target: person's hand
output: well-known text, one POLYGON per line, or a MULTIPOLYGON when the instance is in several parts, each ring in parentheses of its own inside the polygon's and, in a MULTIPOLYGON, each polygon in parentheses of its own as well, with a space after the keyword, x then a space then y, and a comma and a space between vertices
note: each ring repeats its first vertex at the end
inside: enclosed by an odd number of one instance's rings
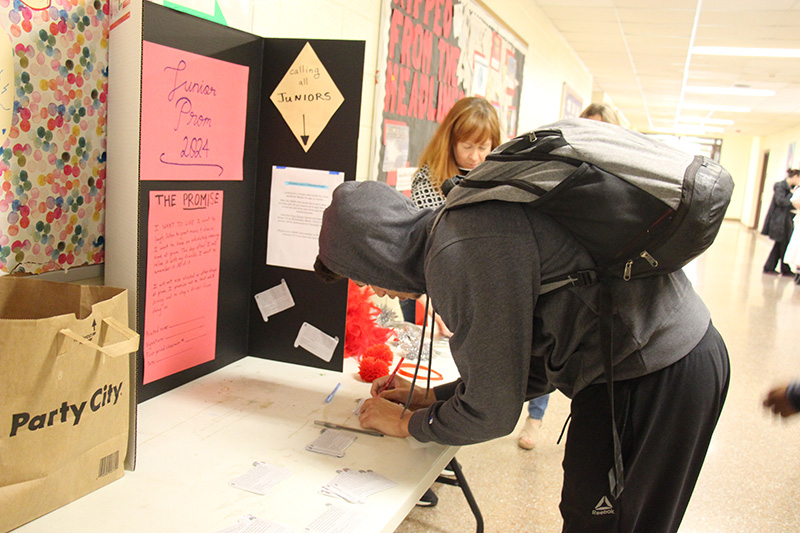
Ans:
POLYGON ((764 407, 768 408, 774 413, 783 417, 787 417, 796 414, 797 410, 788 398, 787 393, 787 385, 783 385, 770 390, 767 394, 763 402, 764 407))
MULTIPOLYGON (((406 403, 411 386, 411 382, 403 378, 396 375, 390 386, 384 392, 383 389, 385 384, 391 376, 387 375, 376 379, 372 383, 370 393, 373 398, 378 397, 400 404, 406 403)), ((435 401, 435 396, 432 390, 428 391, 427 396, 425 387, 415 387, 409 407, 412 410, 427 407, 435 401)))
POLYGON ((411 411, 404 411, 403 406, 380 397, 376 397, 366 400, 362 406, 359 421, 362 428, 376 430, 386 435, 403 438, 409 436, 408 423, 411 415, 411 411))
MULTIPOLYGON (((395 376, 392 383, 383 394, 384 398, 400 403, 404 403, 410 388, 410 382, 396 375, 395 376)), ((386 375, 377 378, 372 381, 370 392, 372 397, 378 397, 382 392, 391 375, 386 375)))

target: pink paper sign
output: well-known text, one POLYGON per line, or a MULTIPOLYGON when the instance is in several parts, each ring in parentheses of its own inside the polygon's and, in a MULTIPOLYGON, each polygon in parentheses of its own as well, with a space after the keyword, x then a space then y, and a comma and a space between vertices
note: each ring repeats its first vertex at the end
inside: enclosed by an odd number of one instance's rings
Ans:
POLYGON ((223 195, 223 191, 151 191, 149 211, 143 353, 144 357, 143 383, 145 384, 213 359, 215 355, 223 195))
POLYGON ((227 62, 143 41, 140 175, 142 180, 241 180, 246 118, 248 67, 227 62))

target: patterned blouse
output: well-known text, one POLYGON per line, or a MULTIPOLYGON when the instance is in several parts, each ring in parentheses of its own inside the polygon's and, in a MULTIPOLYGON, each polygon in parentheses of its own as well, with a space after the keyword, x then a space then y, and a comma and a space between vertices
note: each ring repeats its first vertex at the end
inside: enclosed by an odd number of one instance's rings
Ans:
POLYGON ((429 168, 425 164, 417 170, 413 176, 411 198, 418 208, 436 208, 444 204, 445 198, 442 194, 439 188, 435 187, 431 181, 429 168))

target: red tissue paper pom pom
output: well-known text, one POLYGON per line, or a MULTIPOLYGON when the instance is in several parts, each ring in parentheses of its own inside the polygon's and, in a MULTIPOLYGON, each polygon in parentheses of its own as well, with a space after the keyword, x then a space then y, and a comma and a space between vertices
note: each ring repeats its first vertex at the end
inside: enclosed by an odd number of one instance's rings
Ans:
POLYGON ((373 358, 385 361, 389 364, 393 361, 394 355, 391 349, 388 345, 384 344, 376 344, 367 348, 363 353, 362 358, 373 358))
POLYGON ((365 357, 361 359, 359 366, 359 374, 362 379, 367 382, 371 382, 378 378, 389 374, 389 363, 382 360, 370 357, 365 357))
POLYGON ((370 346, 384 343, 394 335, 393 329, 378 326, 375 319, 380 312, 379 308, 371 302, 370 297, 375 293, 368 287, 360 287, 349 281, 344 354, 345 357, 359 356, 370 346))

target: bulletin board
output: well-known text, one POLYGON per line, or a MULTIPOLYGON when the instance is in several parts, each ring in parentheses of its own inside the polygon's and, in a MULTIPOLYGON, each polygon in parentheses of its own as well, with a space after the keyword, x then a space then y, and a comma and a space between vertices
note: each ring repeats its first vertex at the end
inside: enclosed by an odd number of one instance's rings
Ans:
POLYGON ((583 109, 583 100, 577 92, 565 82, 562 85, 562 94, 560 114, 560 119, 575 118, 579 118, 580 115, 583 109))
POLYGON ((370 176, 393 185, 397 184, 397 169, 417 166, 419 157, 439 124, 456 101, 464 96, 483 96, 497 109, 504 137, 516 137, 525 54, 528 46, 491 13, 474 0, 446 0, 442 2, 421 2, 410 0, 383 0, 381 19, 379 54, 370 176))

